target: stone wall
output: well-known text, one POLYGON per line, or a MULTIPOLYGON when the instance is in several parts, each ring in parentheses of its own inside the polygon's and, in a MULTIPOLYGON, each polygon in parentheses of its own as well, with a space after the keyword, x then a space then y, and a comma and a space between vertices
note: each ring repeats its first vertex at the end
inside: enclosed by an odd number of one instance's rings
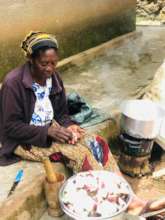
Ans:
POLYGON ((62 58, 67 57, 71 55, 95 46, 101 43, 109 40, 117 36, 135 30, 136 0, 117 0, 117 5, 115 0, 91 0, 93 1, 85 0, 46 0, 48 1, 40 0, 41 1, 33 0, 6 0, 0 6, 0 25, 1 29, 0 40, 0 76, 1 80, 8 71, 20 64, 25 60, 19 46, 21 41, 30 30, 38 30, 50 32, 56 35, 60 45, 60 54, 62 58))
POLYGON ((163 0, 137 0, 137 14, 138 16, 153 20, 159 20, 163 22, 164 24, 165 22, 165 1, 163 0))

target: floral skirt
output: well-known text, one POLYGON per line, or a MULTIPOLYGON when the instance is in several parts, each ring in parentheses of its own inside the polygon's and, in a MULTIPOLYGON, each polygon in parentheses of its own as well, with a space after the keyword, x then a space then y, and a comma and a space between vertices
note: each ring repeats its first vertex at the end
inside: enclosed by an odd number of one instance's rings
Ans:
POLYGON ((102 169, 109 170, 115 172, 119 171, 118 167, 111 153, 108 145, 105 140, 101 137, 96 135, 85 135, 85 137, 75 145, 58 143, 52 143, 52 145, 48 148, 43 148, 35 146, 33 146, 29 149, 25 148, 27 147, 19 146, 17 147, 14 153, 19 156, 23 159, 34 161, 42 162, 46 157, 50 157, 51 161, 58 162, 64 162, 68 167, 72 169, 74 173, 81 172, 79 171, 98 170, 104 170, 102 169))

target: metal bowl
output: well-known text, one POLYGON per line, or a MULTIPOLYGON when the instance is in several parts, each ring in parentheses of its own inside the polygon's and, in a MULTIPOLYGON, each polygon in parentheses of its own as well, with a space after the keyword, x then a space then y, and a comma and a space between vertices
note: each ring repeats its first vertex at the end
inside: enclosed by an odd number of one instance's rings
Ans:
MULTIPOLYGON (((90 171, 88 172, 78 173, 67 180, 61 188, 59 194, 59 198, 61 206, 61 207, 64 212, 68 217, 68 219, 77 220, 111 220, 109 219, 117 220, 122 219, 123 216, 125 211, 126 211, 132 199, 133 193, 133 192, 129 184, 121 177, 114 173, 107 171, 90 171), (91 173, 100 177, 103 175, 103 174, 108 176, 107 181, 110 183, 108 184, 112 184, 112 181, 118 182, 118 183, 122 182, 122 184, 126 184, 125 185, 128 190, 128 193, 129 197, 127 202, 124 207, 123 207, 118 211, 108 216, 95 217, 91 217, 85 216, 85 217, 80 216, 80 214, 72 212, 64 203, 63 199, 64 193, 65 190, 67 189, 70 182, 76 180, 78 176, 82 174, 83 175, 88 174, 91 173)), ((81 200, 80 201, 81 203, 83 200, 83 198, 76 198, 81 200)))
POLYGON ((120 110, 121 108, 121 122, 120 120, 121 128, 122 132, 124 132, 134 137, 139 138, 154 139, 159 133, 163 117, 165 117, 165 111, 158 105, 150 100, 127 100, 129 101, 124 101, 121 105, 120 110))

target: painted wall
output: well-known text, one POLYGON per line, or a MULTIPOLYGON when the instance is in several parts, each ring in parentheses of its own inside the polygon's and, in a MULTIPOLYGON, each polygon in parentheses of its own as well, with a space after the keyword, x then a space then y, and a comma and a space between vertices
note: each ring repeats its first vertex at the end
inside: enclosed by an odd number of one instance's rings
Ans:
POLYGON ((87 49, 113 38, 114 37, 131 31, 135 29, 135 18, 136 0, 4 0, 0 0, 0 25, 1 29, 0 38, 0 75, 1 79, 9 70, 21 64, 24 60, 24 56, 19 46, 21 41, 30 30, 38 30, 50 32, 56 35, 60 45, 60 53, 62 58, 67 57, 71 55, 87 49))

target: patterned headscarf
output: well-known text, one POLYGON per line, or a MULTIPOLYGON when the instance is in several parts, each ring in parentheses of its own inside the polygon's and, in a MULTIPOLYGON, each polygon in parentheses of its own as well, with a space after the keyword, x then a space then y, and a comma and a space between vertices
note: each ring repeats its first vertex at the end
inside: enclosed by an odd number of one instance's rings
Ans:
POLYGON ((22 43, 21 46, 26 56, 31 55, 32 55, 34 51, 43 47, 47 46, 51 48, 55 48, 58 49, 58 43, 54 35, 43 32, 38 31, 34 32, 31 31, 25 38, 22 43))

